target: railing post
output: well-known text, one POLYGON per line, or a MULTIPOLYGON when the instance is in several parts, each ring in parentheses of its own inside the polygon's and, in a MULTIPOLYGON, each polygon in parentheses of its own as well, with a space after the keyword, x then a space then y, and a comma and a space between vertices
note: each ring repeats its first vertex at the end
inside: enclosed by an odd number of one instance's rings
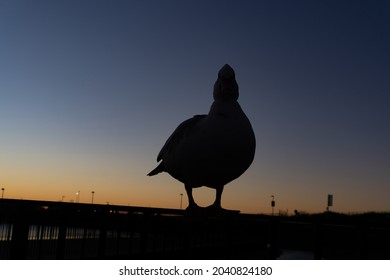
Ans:
POLYGON ((62 226, 59 226, 59 230, 57 243, 56 258, 58 260, 63 260, 65 257, 65 250, 66 232, 66 228, 64 225, 60 225, 62 226))
POLYGON ((363 260, 367 260, 368 258, 368 226, 364 224, 360 226, 360 259, 363 260))
POLYGON ((140 252, 141 258, 145 258, 147 253, 148 236, 149 222, 149 218, 150 214, 148 211, 144 211, 143 214, 141 225, 140 234, 140 252))
POLYGON ((110 209, 102 209, 102 213, 100 213, 100 226, 99 230, 98 247, 98 259, 104 259, 106 254, 106 250, 107 230, 107 221, 110 209))
POLYGON ((14 222, 12 231, 12 235, 10 253, 10 259, 17 260, 22 260, 27 258, 27 249, 29 229, 29 225, 28 220, 26 216, 29 215, 29 210, 24 207, 20 206, 17 213, 15 222, 14 222))
POLYGON ((315 224, 315 243, 314 254, 314 258, 315 260, 319 260, 322 259, 322 251, 323 233, 323 225, 320 221, 319 223, 315 224))
POLYGON ((277 218, 278 217, 271 217, 270 226, 271 230, 270 228, 270 257, 271 259, 275 259, 280 255, 279 240, 279 222, 277 218))

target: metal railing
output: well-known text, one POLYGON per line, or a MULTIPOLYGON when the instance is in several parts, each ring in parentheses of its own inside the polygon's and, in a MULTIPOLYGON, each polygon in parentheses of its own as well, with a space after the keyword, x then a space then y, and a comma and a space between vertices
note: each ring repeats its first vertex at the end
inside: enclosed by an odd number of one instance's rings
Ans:
POLYGON ((175 258, 234 258, 240 254, 257 253, 259 258, 263 258, 264 251, 268 237, 267 223, 260 223, 250 218, 243 219, 238 214, 219 217, 213 216, 187 216, 184 210, 74 203, 1 199, 0 204, 0 259, 111 259, 129 258, 137 259, 160 258, 164 259, 175 258))
POLYGON ((286 217, 282 217, 233 213, 222 215, 188 215, 184 210, 156 208, 107 205, 4 199, 0 199, 0 259, 276 259, 285 249, 311 252, 316 259, 390 259, 390 227, 377 227, 369 225, 347 224, 330 224, 322 221, 310 222, 302 222, 286 217))

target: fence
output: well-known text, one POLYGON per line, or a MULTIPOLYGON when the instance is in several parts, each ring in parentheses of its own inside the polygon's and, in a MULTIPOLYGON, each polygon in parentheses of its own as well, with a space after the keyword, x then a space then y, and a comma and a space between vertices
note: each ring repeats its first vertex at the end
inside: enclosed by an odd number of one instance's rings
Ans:
POLYGON ((390 227, 379 228, 357 225, 333 225, 320 222, 302 222, 292 221, 285 217, 270 217, 262 215, 254 215, 233 213, 228 215, 187 215, 184 210, 155 208, 72 203, 0 199, 0 259, 272 259, 277 258, 284 249, 313 252, 314 258, 343 259, 363 259, 368 258, 389 259, 390 245, 388 239, 390 227))

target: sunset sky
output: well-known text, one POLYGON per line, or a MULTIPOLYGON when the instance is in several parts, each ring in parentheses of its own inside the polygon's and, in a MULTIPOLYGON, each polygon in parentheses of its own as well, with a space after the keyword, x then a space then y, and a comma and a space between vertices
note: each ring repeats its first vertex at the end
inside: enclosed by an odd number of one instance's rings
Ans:
MULTIPOLYGON (((79 202, 91 203, 91 192, 95 191, 95 203, 174 208, 180 208, 180 194, 184 193, 183 206, 188 205, 183 185, 165 173, 151 178, 145 175, 157 165, 156 156, 168 137, 180 123, 196 114, 206 114, 211 106, 213 85, 219 69, 227 62, 234 68, 240 89, 239 102, 252 123, 257 139, 256 159, 246 173, 226 186, 222 199, 222 207, 249 213, 271 213, 271 194, 276 198, 275 211, 293 211, 320 212, 325 211, 327 194, 335 195, 332 210, 343 212, 390 211, 390 1, 220 1, 175 1, 25 0, 1 0, 0 5, 0 187, 5 189, 3 197, 44 200, 76 200, 76 192, 80 191, 79 202)), ((195 190, 195 198, 201 206, 206 206, 214 201, 214 189, 201 188, 195 190)))

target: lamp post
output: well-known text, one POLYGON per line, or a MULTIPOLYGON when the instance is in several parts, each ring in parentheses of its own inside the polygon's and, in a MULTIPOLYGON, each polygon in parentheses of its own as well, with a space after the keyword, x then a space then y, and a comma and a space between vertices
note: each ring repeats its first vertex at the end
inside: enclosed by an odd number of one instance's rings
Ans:
POLYGON ((1 196, 2 200, 4 198, 4 194, 5 188, 1 188, 2 194, 2 198, 1 196))
POLYGON ((79 191, 77 192, 76 193, 76 202, 79 203, 80 191, 79 191))
POLYGON ((328 194, 327 201, 327 206, 326 210, 329 212, 329 207, 333 206, 333 194, 328 194))
POLYGON ((180 199, 180 211, 182 209, 182 205, 183 193, 180 193, 181 198, 180 199))
POLYGON ((271 201, 272 212, 272 216, 274 216, 274 212, 275 202, 274 197, 275 199, 274 195, 271 195, 272 200, 271 201))
POLYGON ((91 204, 95 203, 94 202, 94 197, 95 191, 92 191, 91 193, 92 195, 91 204))

